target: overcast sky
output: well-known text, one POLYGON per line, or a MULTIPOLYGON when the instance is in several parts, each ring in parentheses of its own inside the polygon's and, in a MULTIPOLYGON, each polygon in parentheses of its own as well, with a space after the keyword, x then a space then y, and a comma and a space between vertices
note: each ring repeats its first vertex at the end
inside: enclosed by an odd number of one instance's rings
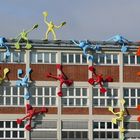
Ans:
POLYGON ((66 26, 57 31, 57 38, 63 40, 64 39, 72 40, 70 39, 82 40, 86 39, 93 40, 105 40, 117 34, 119 34, 130 40, 136 41, 140 39, 140 0, 0 0, 0 18, 1 16, 0 25, 0 36, 8 38, 13 38, 24 29, 28 29, 33 25, 37 23, 39 24, 39 28, 34 32, 30 33, 29 38, 32 39, 43 39, 45 35, 46 29, 43 19, 42 12, 47 10, 49 14, 48 16, 48 20, 52 20, 57 26, 63 21, 67 22, 66 26))

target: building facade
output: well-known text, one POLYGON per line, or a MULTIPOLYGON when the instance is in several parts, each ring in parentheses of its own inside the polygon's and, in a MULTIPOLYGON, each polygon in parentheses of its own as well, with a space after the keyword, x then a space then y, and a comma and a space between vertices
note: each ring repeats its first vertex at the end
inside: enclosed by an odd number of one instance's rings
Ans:
POLYGON ((140 103, 140 78, 137 74, 140 70, 140 58, 136 54, 136 47, 130 48, 128 52, 124 53, 121 52, 119 46, 105 45, 101 46, 101 50, 96 53, 92 53, 95 59, 95 63, 90 62, 82 55, 82 51, 72 43, 69 41, 50 41, 46 42, 33 40, 32 43, 33 48, 29 50, 25 48, 24 43, 21 43, 22 47, 20 50, 16 50, 13 45, 14 45, 14 41, 8 41, 7 44, 9 46, 11 54, 7 60, 4 60, 5 50, 1 48, 0 55, 0 60, 1 76, 4 68, 9 68, 10 71, 5 81, 0 86, 0 140, 6 139, 15 140, 90 140, 121 140, 121 133, 119 130, 119 125, 122 125, 125 129, 124 135, 126 140, 140 140, 140 123, 136 120, 140 113, 137 109, 137 107, 140 103), (35 119, 32 120, 32 131, 27 131, 23 128, 27 122, 25 121, 21 126, 16 123, 17 118, 21 118, 26 115, 26 109, 25 107, 27 103, 36 108, 47 107, 48 111, 45 115, 41 115, 35 119), (25 100, 23 96, 24 95, 25 87, 16 87, 17 73, 18 69, 22 69, 25 72, 28 67, 32 69, 30 84, 29 89, 32 97, 28 100, 25 100), (93 65, 98 73, 102 73, 104 78, 109 75, 113 78, 113 82, 104 83, 104 87, 108 90, 104 94, 100 93, 99 85, 92 86, 88 83, 88 79, 93 75, 88 69, 88 67, 93 65), (63 85, 63 96, 59 97, 57 93, 59 89, 59 81, 47 77, 46 74, 51 72, 54 76, 61 73, 56 68, 56 64, 61 64, 64 72, 68 78, 73 80, 73 85, 69 87, 63 85), (125 121, 121 124, 113 124, 111 121, 114 116, 108 109, 109 105, 113 107, 115 111, 119 111, 121 107, 119 100, 124 98, 125 102, 125 121))

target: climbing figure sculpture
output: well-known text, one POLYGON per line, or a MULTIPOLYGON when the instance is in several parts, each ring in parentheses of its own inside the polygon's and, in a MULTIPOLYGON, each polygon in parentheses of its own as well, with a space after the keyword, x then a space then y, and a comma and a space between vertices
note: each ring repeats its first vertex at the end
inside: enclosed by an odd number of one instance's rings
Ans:
MULTIPOLYGON (((119 112, 114 112, 112 107, 109 107, 108 110, 113 113, 116 117, 113 118, 112 121, 113 124, 117 124, 117 122, 122 122, 123 125, 124 119, 125 111, 124 107, 125 101, 126 100, 122 99, 121 98, 120 103, 122 107, 122 110, 121 107, 119 112)), ((123 126, 119 126, 119 129, 121 133, 121 140, 125 139, 124 138, 124 132, 125 130, 123 126)))
POLYGON ((48 34, 51 32, 53 36, 53 39, 56 40, 56 34, 54 29, 56 29, 54 28, 58 29, 65 25, 66 23, 67 22, 63 22, 58 26, 56 26, 52 21, 48 22, 47 20, 48 12, 44 11, 46 12, 43 12, 44 20, 45 24, 46 24, 48 29, 47 29, 46 33, 45 40, 48 40, 48 34))
POLYGON ((30 68, 28 69, 27 70, 25 76, 22 78, 21 76, 23 73, 22 69, 18 69, 18 74, 17 72, 18 76, 18 79, 20 79, 16 81, 16 86, 20 86, 25 87, 26 91, 24 95, 25 100, 26 99, 29 99, 31 95, 30 94, 28 89, 29 87, 29 82, 30 78, 29 80, 30 76, 29 76, 31 72, 31 68, 30 68))
POLYGON ((2 83, 6 77, 10 70, 8 68, 4 68, 3 72, 3 76, 1 77, 0 78, 0 84, 2 84, 2 83))
POLYGON ((56 68, 61 71, 61 74, 57 75, 59 76, 54 76, 50 73, 47 74, 47 77, 50 77, 60 81, 60 88, 58 94, 58 96, 62 97, 63 96, 62 89, 62 85, 65 84, 68 86, 71 86, 73 83, 73 81, 68 79, 65 75, 62 70, 62 67, 59 63, 58 65, 57 63, 56 68))
POLYGON ((8 60, 6 59, 11 55, 8 47, 5 43, 6 39, 4 37, 0 37, 0 48, 4 48, 3 47, 6 49, 5 56, 4 60, 8 60))
POLYGON ((25 41, 26 43, 26 44, 25 48, 30 49, 32 48, 32 46, 29 42, 28 35, 28 33, 37 28, 38 28, 38 24, 35 24, 31 29, 27 30, 24 30, 15 38, 18 39, 17 43, 15 43, 15 47, 16 49, 20 49, 20 43, 19 45, 20 41, 25 41))
POLYGON ((92 72, 92 77, 88 79, 88 81, 91 85, 98 84, 99 84, 100 90, 101 93, 105 93, 107 90, 103 87, 103 83, 106 82, 112 82, 113 81, 112 77, 108 76, 107 77, 104 81, 102 74, 96 74, 95 68, 92 66, 91 65, 88 69, 92 72))
POLYGON ((26 104, 27 115, 21 119, 17 119, 16 123, 17 121, 17 124, 22 124, 23 120, 27 119, 26 120, 30 122, 25 126, 25 128, 26 130, 31 131, 32 127, 31 128, 31 124, 33 117, 35 117, 40 114, 47 113, 48 111, 48 109, 44 107, 42 107, 42 109, 38 111, 39 110, 34 109, 30 104, 26 104))
POLYGON ((100 50, 100 46, 99 45, 91 46, 89 42, 87 41, 79 41, 79 43, 77 43, 77 42, 73 40, 72 42, 83 50, 83 55, 89 60, 87 61, 92 61, 93 63, 94 59, 94 56, 92 54, 88 54, 88 51, 91 51, 93 53, 100 50))
POLYGON ((121 50, 122 52, 126 52, 128 50, 128 46, 126 45, 130 42, 128 40, 123 37, 119 35, 115 35, 117 36, 114 36, 107 40, 108 41, 113 41, 117 43, 121 46, 121 50))

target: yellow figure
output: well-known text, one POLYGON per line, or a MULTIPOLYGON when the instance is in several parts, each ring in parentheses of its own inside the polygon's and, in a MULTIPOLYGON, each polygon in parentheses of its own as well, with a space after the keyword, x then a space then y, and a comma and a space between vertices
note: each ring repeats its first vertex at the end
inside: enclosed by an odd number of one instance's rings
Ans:
POLYGON ((3 77, 0 77, 0 85, 2 83, 9 71, 9 69, 8 68, 4 68, 3 73, 3 77))
MULTIPOLYGON (((121 111, 114 113, 116 112, 114 112, 112 107, 108 107, 110 108, 108 110, 114 114, 115 116, 116 114, 116 117, 112 119, 112 123, 117 124, 117 120, 118 122, 122 122, 123 124, 124 118, 124 114, 125 112, 124 107, 125 101, 126 100, 122 99, 121 98, 120 103, 123 107, 124 108, 119 110, 121 111)), ((121 140, 125 139, 124 138, 124 133, 125 129, 121 126, 120 125, 119 130, 121 133, 121 140)))
POLYGON ((48 14, 47 12, 43 12, 44 20, 44 21, 48 28, 46 33, 45 40, 49 39, 48 38, 48 35, 51 31, 53 35, 53 39, 56 40, 56 34, 54 30, 55 28, 58 29, 65 25, 66 23, 67 22, 63 22, 58 26, 54 25, 54 23, 52 21, 48 22, 46 16, 47 18, 48 14))

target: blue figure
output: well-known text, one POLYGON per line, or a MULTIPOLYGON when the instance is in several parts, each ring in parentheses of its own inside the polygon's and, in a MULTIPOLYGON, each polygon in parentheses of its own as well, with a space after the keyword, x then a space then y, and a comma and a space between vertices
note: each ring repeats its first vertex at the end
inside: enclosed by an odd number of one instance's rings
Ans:
POLYGON ((87 56, 88 61, 92 61, 93 63, 94 59, 93 55, 89 54, 87 54, 88 49, 89 50, 95 52, 95 51, 99 51, 100 50, 100 46, 98 45, 97 45, 93 47, 92 47, 88 41, 79 41, 79 43, 77 43, 77 42, 73 40, 72 42, 76 45, 80 47, 83 51, 83 54, 86 58, 87 56))
POLYGON ((18 74, 17 72, 18 75, 18 79, 20 79, 16 81, 16 86, 20 86, 25 87, 26 91, 25 95, 24 93, 24 97, 27 101, 30 97, 30 94, 28 90, 29 84, 29 79, 30 81, 29 76, 31 72, 31 68, 30 68, 26 70, 26 73, 24 77, 22 78, 21 76, 23 73, 22 69, 18 69, 18 74))
POLYGON ((0 37, 0 48, 5 47, 6 49, 5 55, 5 59, 6 59, 10 56, 10 52, 8 47, 5 43, 6 39, 4 37, 0 37))
POLYGON ((129 42, 128 40, 123 37, 119 35, 115 35, 117 36, 114 36, 106 41, 116 41, 114 42, 119 43, 120 47, 121 45, 121 50, 122 52, 126 52, 128 50, 127 45, 129 42))

